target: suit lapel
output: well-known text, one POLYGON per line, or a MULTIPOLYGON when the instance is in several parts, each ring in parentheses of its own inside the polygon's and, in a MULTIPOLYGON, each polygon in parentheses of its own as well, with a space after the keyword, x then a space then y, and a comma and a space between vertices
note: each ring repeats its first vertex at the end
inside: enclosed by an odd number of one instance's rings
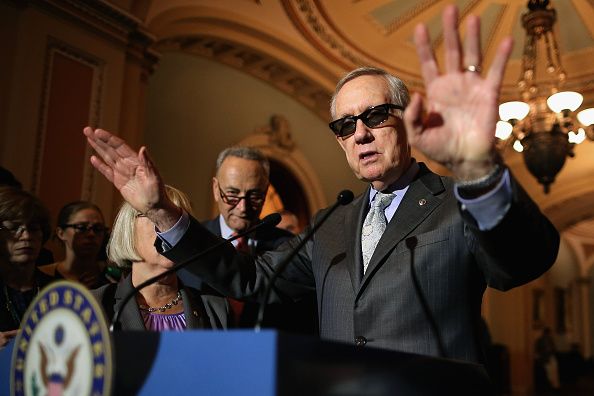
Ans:
MULTIPOLYGON (((366 272, 362 280, 358 295, 359 295, 376 271, 385 261, 386 256, 408 235, 431 213, 443 202, 437 195, 443 192, 445 188, 439 176, 429 171, 423 163, 419 163, 420 169, 417 177, 410 185, 395 213, 388 225, 377 246, 371 259, 366 272)), ((359 253, 361 248, 359 240, 359 253)))
POLYGON ((182 299, 187 326, 187 329, 211 328, 213 326, 207 326, 204 324, 208 322, 208 317, 199 297, 195 297, 194 294, 184 287, 181 287, 180 291, 182 295, 182 299))
MULTIPOLYGON (((135 300, 133 296, 125 306, 121 314, 120 321, 123 330, 144 330, 145 326, 144 321, 141 315, 135 300)), ((122 300, 132 289, 131 276, 128 276, 119 286, 116 290, 114 298, 115 300, 115 308, 116 310, 120 308, 122 300)))
POLYGON ((346 261, 354 293, 358 290, 361 281, 362 269, 361 244, 361 231, 362 223, 367 211, 369 191, 369 186, 365 192, 349 205, 353 206, 346 211, 344 229, 345 235, 346 261))

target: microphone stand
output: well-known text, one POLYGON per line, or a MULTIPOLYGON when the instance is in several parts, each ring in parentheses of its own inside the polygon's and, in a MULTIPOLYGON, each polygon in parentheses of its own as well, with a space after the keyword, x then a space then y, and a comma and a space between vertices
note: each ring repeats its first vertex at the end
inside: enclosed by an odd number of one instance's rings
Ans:
POLYGON ((355 195, 349 190, 343 190, 338 194, 336 202, 334 203, 322 217, 309 231, 298 244, 280 263, 275 269, 266 287, 262 301, 259 307, 256 322, 254 328, 256 332, 260 331, 263 320, 265 308, 270 298, 272 288, 276 280, 295 256, 319 228, 338 207, 342 205, 346 205, 352 201, 355 195))
POLYGON ((276 213, 272 213, 264 218, 262 221, 245 231, 237 234, 193 255, 160 274, 150 278, 136 286, 127 294, 124 297, 121 304, 115 312, 110 327, 110 332, 116 330, 120 330, 120 317, 124 307, 130 300, 134 296, 142 289, 173 273, 185 267, 191 262, 202 256, 220 248, 228 243, 252 233, 253 232, 262 227, 267 227, 274 226, 280 222, 281 218, 280 214, 276 213))

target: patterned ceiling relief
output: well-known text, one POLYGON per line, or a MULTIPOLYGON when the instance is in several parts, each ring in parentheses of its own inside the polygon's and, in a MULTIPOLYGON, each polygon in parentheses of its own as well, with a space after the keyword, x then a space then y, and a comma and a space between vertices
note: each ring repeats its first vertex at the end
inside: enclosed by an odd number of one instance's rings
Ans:
MULTIPOLYGON (((441 12, 453 0, 422 0, 416 1, 394 0, 345 0, 341 1, 323 0, 282 0, 283 7, 296 28, 324 57, 346 70, 362 65, 374 65, 388 69, 402 78, 414 89, 422 90, 419 67, 412 39, 415 26, 421 22, 427 23, 439 62, 442 49, 442 35, 441 12)), ((525 0, 456 0, 460 13, 462 31, 467 16, 473 14, 481 16, 482 43, 486 67, 490 62, 502 37, 513 35, 516 44, 504 83, 503 96, 517 96, 516 83, 519 73, 525 32, 521 24, 522 15, 527 9, 525 0)), ((557 35, 565 67, 568 73, 567 89, 593 90, 594 64, 591 60, 594 55, 594 29, 588 26, 594 18, 594 0, 558 0, 552 2, 558 14, 557 35)))

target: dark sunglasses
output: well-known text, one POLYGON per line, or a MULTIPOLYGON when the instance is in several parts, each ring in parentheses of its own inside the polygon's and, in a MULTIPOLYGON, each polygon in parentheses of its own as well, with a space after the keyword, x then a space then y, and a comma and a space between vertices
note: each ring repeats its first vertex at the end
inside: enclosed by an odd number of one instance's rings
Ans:
POLYGON ((61 225, 61 228, 73 228, 76 233, 80 233, 92 231, 93 233, 98 235, 103 234, 107 231, 107 227, 103 225, 99 224, 81 223, 75 223, 71 224, 65 224, 61 225))
POLYGON ((360 119, 367 127, 372 128, 378 127, 386 121, 390 114, 390 110, 393 109, 404 110, 403 106, 387 103, 369 108, 360 114, 355 116, 347 116, 336 120, 329 123, 329 126, 336 136, 344 139, 355 133, 357 121, 360 119))
POLYGON ((253 191, 241 196, 230 194, 225 194, 219 185, 219 190, 220 196, 223 202, 231 206, 237 206, 242 199, 245 199, 247 204, 251 206, 258 206, 262 204, 265 199, 265 195, 262 193, 253 191))

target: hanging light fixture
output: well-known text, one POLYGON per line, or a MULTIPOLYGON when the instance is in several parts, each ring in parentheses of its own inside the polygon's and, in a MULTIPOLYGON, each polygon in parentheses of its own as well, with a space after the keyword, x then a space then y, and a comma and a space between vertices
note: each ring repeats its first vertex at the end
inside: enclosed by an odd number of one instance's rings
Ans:
POLYGON ((574 157, 573 147, 587 138, 594 141, 594 108, 588 108, 577 113, 577 123, 575 119, 575 113, 582 103, 583 99, 582 95, 576 92, 562 90, 567 77, 562 65, 557 42, 553 33, 553 27, 557 19, 556 12, 549 4, 549 0, 529 0, 528 11, 522 15, 522 24, 526 31, 526 36, 522 59, 522 69, 518 85, 523 101, 512 101, 501 104, 499 108, 500 121, 497 125, 496 136, 510 145, 517 151, 523 153, 524 160, 528 169, 544 187, 544 192, 548 193, 557 174, 564 165, 566 157, 574 157), (536 85, 537 59, 538 49, 544 49, 546 56, 546 72, 551 82, 536 85))

